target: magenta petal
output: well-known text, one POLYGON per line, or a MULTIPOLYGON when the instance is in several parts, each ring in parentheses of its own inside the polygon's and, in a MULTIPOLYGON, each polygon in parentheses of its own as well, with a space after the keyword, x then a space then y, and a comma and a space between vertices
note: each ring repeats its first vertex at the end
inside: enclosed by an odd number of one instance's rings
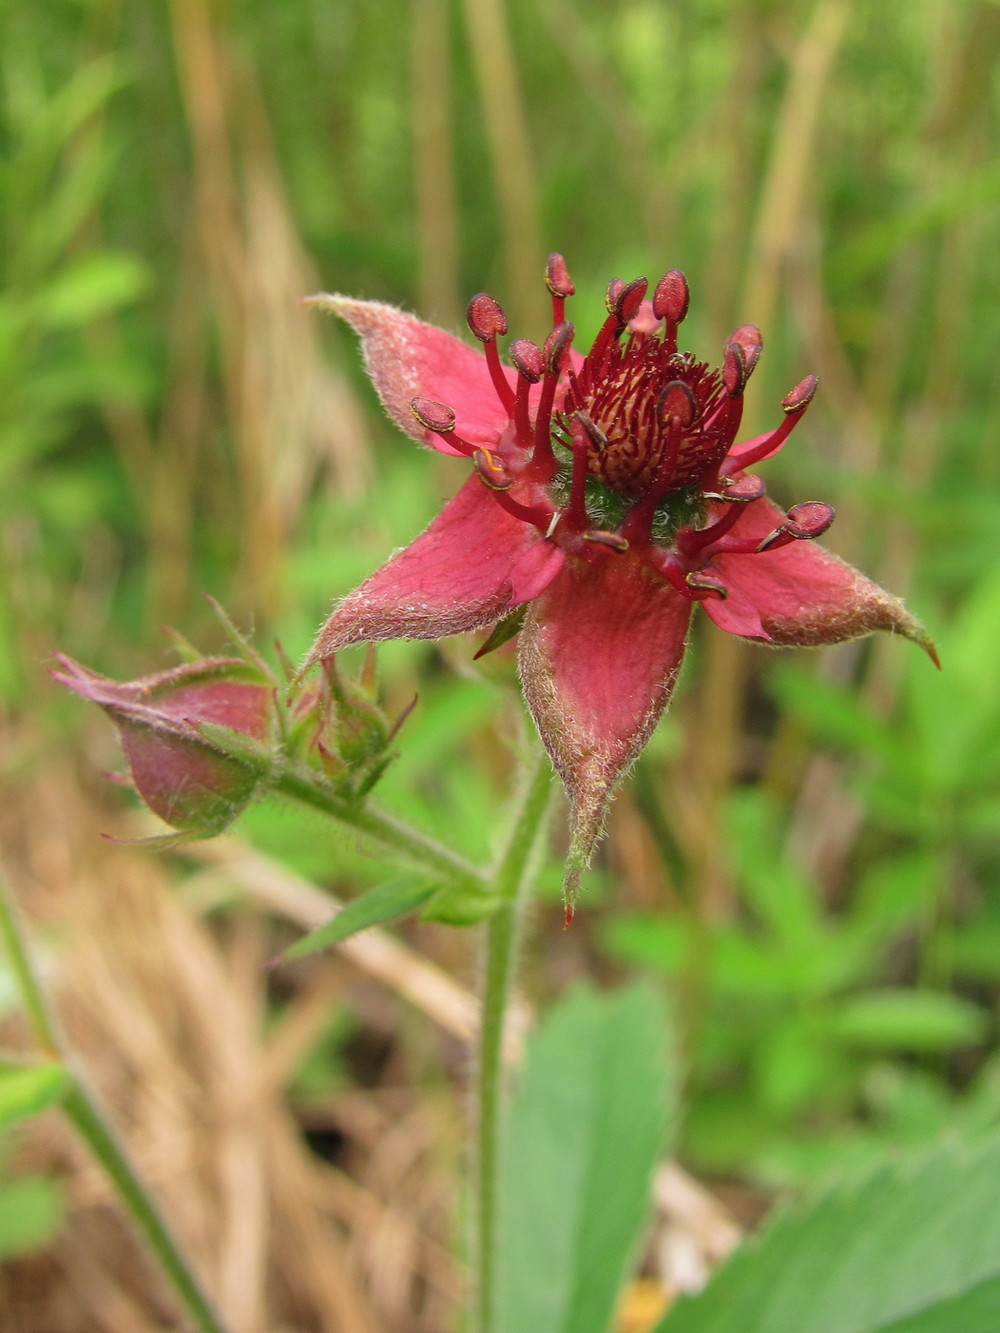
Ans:
MULTIPOLYGON (((761 554, 716 556, 711 562, 731 593, 731 601, 740 595, 756 607, 762 626, 773 643, 780 646, 817 646, 839 643, 880 630, 900 634, 918 643, 936 661, 935 649, 922 625, 905 608, 901 601, 815 542, 802 540, 761 554)), ((763 538, 785 521, 784 513, 765 498, 751 504, 731 532, 734 539, 763 538)), ((745 630, 730 627, 712 611, 708 612, 722 628, 743 635, 745 630)))
POLYGON ((692 605, 634 556, 614 554, 592 565, 573 558, 531 608, 520 636, 520 669, 526 699, 543 741, 572 802, 572 842, 566 885, 569 899, 599 837, 611 791, 644 746, 668 702, 682 660, 692 605))
POLYGON ((502 509, 476 475, 468 480, 424 533, 338 603, 315 642, 307 662, 316 662, 354 643, 406 638, 437 638, 492 625, 512 606, 514 572, 520 561, 543 541, 537 530, 502 509))
POLYGON ((728 633, 756 641, 771 642, 770 636, 763 626, 760 613, 751 599, 738 587, 727 585, 728 596, 724 599, 713 597, 705 598, 700 604, 713 622, 721 629, 728 633))
MULTIPOLYGON (((388 304, 353 299, 338 295, 322 294, 308 298, 308 304, 332 311, 347 322, 361 338, 365 367, 390 417, 408 436, 445 452, 453 452, 417 422, 409 407, 413 397, 424 397, 451 407, 457 416, 457 433, 473 444, 495 446, 509 419, 491 382, 485 356, 457 338, 388 304)), ((515 381, 514 371, 504 370, 513 388, 515 381)))
POLYGON ((510 603, 512 607, 534 600, 550 585, 565 564, 566 558, 564 551, 548 542, 536 541, 527 548, 515 563, 511 571, 512 590, 510 603))

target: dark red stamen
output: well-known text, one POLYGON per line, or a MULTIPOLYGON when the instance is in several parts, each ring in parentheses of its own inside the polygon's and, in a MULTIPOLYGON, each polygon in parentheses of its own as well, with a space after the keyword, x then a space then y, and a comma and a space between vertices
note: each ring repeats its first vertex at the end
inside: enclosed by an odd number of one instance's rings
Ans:
POLYGON ((509 417, 514 417, 515 396, 500 362, 496 337, 506 335, 508 328, 507 319, 498 302, 488 294, 479 293, 470 300, 467 310, 467 320, 471 331, 484 344, 488 368, 495 390, 509 417))
POLYGON ((514 479, 501 458, 493 452, 483 448, 476 448, 473 457, 474 466, 482 481, 493 491, 506 491, 512 487, 514 479))
MULTIPOLYGON (((536 527, 545 537, 550 534, 557 511, 550 506, 536 505, 526 505, 515 499, 509 490, 499 489, 485 481, 497 503, 514 517, 536 527)), ((483 472, 477 467, 477 471, 482 479, 483 472)))
POLYGON ((725 470, 731 472, 748 467, 778 452, 812 401, 818 381, 816 375, 809 375, 781 401, 785 415, 781 425, 774 431, 755 438, 733 448, 726 461, 725 470))
POLYGON ((724 486, 722 498, 726 503, 746 504, 755 502, 766 494, 766 484, 763 478, 755 474, 741 476, 737 479, 724 478, 724 486))
POLYGON ((682 323, 688 311, 689 301, 689 288, 683 273, 672 269, 662 277, 656 287, 653 299, 653 309, 658 319, 663 319, 676 326, 682 323))
POLYGON ((696 600, 702 600, 706 597, 716 597, 722 600, 726 600, 730 593, 722 580, 706 570, 688 572, 685 578, 686 585, 696 596, 696 600))
POLYGON ((526 339, 516 339, 510 344, 509 353, 512 362, 519 376, 531 383, 536 383, 541 379, 545 371, 545 361, 541 349, 534 343, 526 339))
POLYGON ((781 405, 784 411, 789 414, 801 414, 809 405, 815 393, 819 378, 814 374, 810 374, 783 399, 781 405))
POLYGON ((540 479, 549 480, 559 468, 551 445, 551 415, 559 376, 567 361, 575 330, 571 323, 564 321, 554 329, 545 342, 543 353, 545 372, 535 425, 532 473, 540 479))
POLYGON ((619 330, 624 328, 638 312, 648 287, 648 279, 640 277, 627 284, 622 284, 617 288, 613 300, 609 289, 609 311, 616 320, 619 330))
POLYGON ((575 288, 568 272, 565 260, 561 254, 554 253, 549 256, 546 267, 546 284, 552 298, 553 324, 557 325, 564 320, 565 299, 575 294, 575 288))
POLYGON ((519 377, 516 390, 514 418, 517 445, 526 450, 531 447, 533 440, 533 429, 530 418, 530 381, 519 377))
POLYGON ((684 276, 680 271, 672 270, 665 274, 657 285, 653 300, 653 311, 657 318, 664 321, 663 344, 669 352, 677 352, 677 327, 686 318, 689 302, 689 288, 684 276))
POLYGON ((545 370, 545 363, 542 351, 535 343, 525 339, 518 339, 511 342, 509 354, 519 377, 516 390, 514 419, 518 444, 524 449, 531 448, 532 436, 529 407, 529 391, 531 385, 541 380, 545 370))
POLYGON ((717 521, 701 529, 686 529, 679 534, 677 540, 677 548, 683 556, 689 559, 702 553, 708 547, 713 545, 731 529, 743 512, 740 504, 732 504, 717 521))
POLYGON ((747 324, 739 327, 731 336, 728 341, 729 345, 738 345, 742 350, 746 367, 746 375, 747 379, 752 374, 762 350, 762 336, 759 329, 755 326, 747 324))
POLYGON ((508 324, 505 314, 497 301, 486 293, 479 293, 470 300, 467 309, 467 321, 471 331, 479 340, 486 344, 506 334, 508 330, 508 324))
POLYGON ((679 426, 686 428, 692 424, 698 412, 697 400, 689 385, 683 381, 675 380, 667 384, 660 396, 657 405, 659 414, 663 422, 676 421, 679 426))
POLYGON ((593 448, 599 453, 607 449, 609 444, 608 440, 604 433, 592 420, 586 412, 580 410, 574 415, 586 433, 593 448))
POLYGON ((792 507, 788 512, 786 521, 755 546, 756 553, 777 549, 793 541, 802 540, 812 540, 823 534, 833 523, 835 516, 835 510, 826 503, 813 501, 801 503, 792 507))
POLYGON ((582 534, 585 541, 605 546, 616 552, 623 553, 629 550, 629 541, 620 533, 605 530, 589 529, 582 534))
POLYGON ((410 400, 410 409, 414 417, 425 429, 438 434, 445 434, 454 431, 456 423, 456 414, 450 406, 426 398, 416 397, 410 400))
POLYGON ((410 400, 410 411, 420 425, 440 438, 442 442, 442 452, 461 457, 471 455, 474 447, 455 432, 456 417, 453 409, 446 404, 420 397, 416 397, 410 400))

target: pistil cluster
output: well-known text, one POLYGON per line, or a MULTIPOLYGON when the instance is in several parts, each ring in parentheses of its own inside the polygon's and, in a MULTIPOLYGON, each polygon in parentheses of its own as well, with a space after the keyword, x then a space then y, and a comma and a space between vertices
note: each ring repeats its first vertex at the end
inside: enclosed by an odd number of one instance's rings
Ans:
POLYGON ((739 327, 728 340, 719 371, 678 350, 678 329, 688 311, 689 291, 684 275, 675 270, 663 275, 649 300, 647 279, 612 280, 606 293, 607 316, 585 356, 573 351, 574 325, 565 319, 565 304, 576 292, 562 255, 552 254, 545 270, 554 327, 542 347, 522 338, 511 341, 508 353, 517 377, 513 387, 500 359, 498 340, 509 332, 501 305, 484 293, 471 298, 467 314, 469 329, 484 346, 490 381, 507 422, 492 448, 466 440, 452 406, 418 396, 409 402, 413 415, 446 452, 470 458, 478 476, 505 512, 531 526, 562 555, 592 563, 631 551, 687 600, 727 599, 729 588, 711 564, 718 555, 752 555, 821 535, 833 522, 833 508, 818 501, 797 505, 766 535, 743 536, 733 532, 745 506, 765 496, 765 482, 744 470, 778 451, 810 403, 817 380, 810 374, 782 402, 784 417, 778 429, 733 450, 742 415, 744 390, 762 351, 761 333, 752 324, 739 327))

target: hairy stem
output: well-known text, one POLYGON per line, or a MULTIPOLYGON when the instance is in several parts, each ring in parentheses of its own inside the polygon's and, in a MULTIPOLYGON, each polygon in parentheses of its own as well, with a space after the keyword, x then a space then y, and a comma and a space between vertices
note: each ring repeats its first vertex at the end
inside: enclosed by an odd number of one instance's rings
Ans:
POLYGON ((74 1069, 66 1045, 31 958, 7 886, 0 877, 0 935, 9 957, 22 1003, 37 1045, 46 1056, 60 1060, 72 1080, 62 1102, 64 1111, 107 1174, 160 1263, 163 1270, 199 1333, 227 1333, 182 1251, 82 1076, 74 1069))
POLYGON ((502 1140, 503 1044, 506 1009, 514 967, 521 899, 529 882, 533 851, 548 811, 553 779, 547 756, 540 753, 534 760, 521 797, 520 808, 494 877, 493 890, 501 903, 487 924, 477 1092, 478 1130, 476 1173, 476 1230, 474 1252, 477 1270, 476 1333, 494 1333, 496 1314, 496 1249, 502 1140))
POLYGON ((488 878, 458 854, 396 818, 359 802, 353 802, 338 796, 320 776, 305 768, 287 767, 281 771, 276 780, 277 791, 325 813, 396 856, 441 876, 448 881, 487 893, 489 889, 488 878))

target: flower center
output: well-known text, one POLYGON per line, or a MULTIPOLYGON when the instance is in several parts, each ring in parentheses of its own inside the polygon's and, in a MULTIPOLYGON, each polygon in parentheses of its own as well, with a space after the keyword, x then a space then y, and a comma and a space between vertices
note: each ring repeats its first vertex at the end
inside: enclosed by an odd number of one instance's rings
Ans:
POLYGON ((637 331, 623 344, 613 341, 601 358, 600 364, 589 370, 585 360, 583 374, 571 382, 556 427, 566 433, 570 416, 582 410, 597 429, 589 433, 588 471, 607 489, 631 500, 642 498, 654 484, 662 498, 694 484, 720 463, 728 448, 728 436, 711 421, 722 394, 721 376, 687 354, 678 354, 656 336, 637 331), (691 420, 682 426, 670 412, 672 400, 665 390, 684 384, 690 392, 684 413, 691 420))
POLYGON ((449 405, 417 397, 409 404, 414 417, 444 452, 469 458, 482 482, 510 515, 534 527, 558 557, 592 562, 631 553, 688 599, 725 598, 730 594, 711 564, 717 556, 755 555, 820 535, 834 518, 831 507, 817 502, 797 506, 766 535, 738 526, 740 513, 764 497, 764 483, 745 469, 778 451, 812 399, 817 377, 808 375, 782 402, 784 419, 777 429, 737 446, 734 442, 742 416, 744 389, 761 353, 761 333, 753 325, 741 325, 728 339, 720 371, 678 350, 677 334, 688 308, 688 285, 680 271, 666 272, 647 301, 648 280, 612 281, 606 293, 607 316, 585 357, 571 350, 575 327, 564 318, 566 301, 575 291, 561 255, 549 257, 545 278, 552 300, 552 330, 543 346, 515 338, 508 351, 517 377, 513 384, 501 362, 496 340, 507 333, 507 320, 497 301, 482 292, 470 300, 467 316, 471 331, 484 345, 489 375, 508 423, 490 444, 477 444, 458 434, 456 412, 449 405))

